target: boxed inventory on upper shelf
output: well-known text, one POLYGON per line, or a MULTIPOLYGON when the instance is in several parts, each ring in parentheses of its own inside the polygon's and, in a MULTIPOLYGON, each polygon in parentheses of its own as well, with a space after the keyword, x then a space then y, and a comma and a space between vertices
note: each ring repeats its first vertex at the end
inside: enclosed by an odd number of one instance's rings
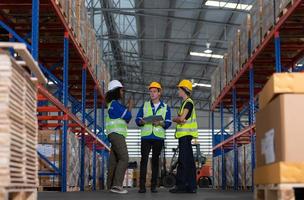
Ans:
POLYGON ((98 80, 100 79, 103 80, 109 79, 109 77, 105 77, 108 73, 103 74, 103 72, 107 71, 105 65, 102 61, 101 49, 101 44, 97 40, 95 31, 93 27, 87 14, 87 9, 85 6, 85 0, 57 0, 57 3, 61 9, 62 13, 65 17, 66 20, 69 26, 77 40, 77 41, 88 59, 89 63, 88 63, 95 75, 98 80))
POLYGON ((254 53, 261 43, 265 37, 274 26, 280 16, 284 11, 284 10, 293 0, 256 0, 253 5, 249 14, 245 18, 243 22, 239 28, 233 32, 232 41, 227 43, 227 56, 224 56, 224 61, 226 58, 226 61, 220 63, 218 67, 219 69, 214 72, 212 76, 212 94, 211 98, 212 104, 216 99, 222 90, 233 80, 235 76, 242 68, 247 61, 250 56, 254 53), (217 81, 220 79, 221 83, 217 85, 217 81))

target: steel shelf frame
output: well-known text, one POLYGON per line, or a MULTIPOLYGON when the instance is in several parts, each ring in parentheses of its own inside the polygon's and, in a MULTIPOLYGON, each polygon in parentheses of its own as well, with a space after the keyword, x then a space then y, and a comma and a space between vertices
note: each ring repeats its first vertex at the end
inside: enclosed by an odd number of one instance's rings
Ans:
MULTIPOLYGON (((256 85, 264 85, 267 81, 265 76, 261 81, 260 75, 263 71, 266 75, 270 75, 274 72, 288 71, 284 68, 291 68, 294 72, 303 70, 303 67, 296 67, 297 62, 304 56, 304 43, 295 45, 286 43, 288 41, 287 34, 290 30, 297 30, 292 22, 293 19, 299 16, 299 13, 303 13, 304 9, 304 0, 294 0, 293 2, 287 10, 279 19, 276 25, 271 29, 269 34, 265 36, 264 40, 251 55, 251 39, 248 40, 249 47, 248 50, 251 56, 234 78, 222 91, 211 107, 212 112, 211 117, 213 141, 213 151, 217 150, 221 150, 222 162, 222 190, 226 189, 225 160, 225 150, 234 150, 234 178, 234 190, 239 190, 238 175, 239 168, 238 163, 238 147, 244 144, 251 144, 251 165, 252 175, 254 174, 255 164, 255 144, 256 140, 255 133, 255 114, 258 109, 257 100, 256 96, 262 88, 256 85), (232 107, 233 121, 228 124, 233 123, 233 135, 224 141, 224 130, 227 126, 223 123, 224 115, 224 107, 232 107), (214 120, 214 113, 217 108, 219 109, 221 117, 221 142, 218 144, 215 143, 214 120), (237 94, 239 84, 244 84, 244 83, 248 84, 248 91, 249 95, 243 97, 247 103, 244 104, 244 99, 240 100, 241 98, 237 94), (270 62, 266 62, 263 56, 270 48, 274 53, 274 59, 270 62), (242 127, 241 120, 243 114, 248 115, 248 119, 249 125, 246 127, 242 127), (285 59, 287 58, 282 55, 287 50, 294 53, 292 58, 285 59), (260 67, 263 63, 267 65, 273 64, 273 69, 265 68, 263 69, 260 67), (281 44, 283 40, 285 44, 281 44)), ((302 20, 296 23, 304 24, 304 20, 302 20)), ((301 30, 300 34, 304 35, 304 31, 301 30)), ((253 178, 252 179, 252 186, 254 185, 253 178)))
MULTIPOLYGON (((102 81, 102 86, 93 73, 92 69, 88 65, 89 61, 76 39, 73 32, 65 20, 65 16, 61 13, 60 8, 56 0, 26 0, 31 7, 31 21, 27 25, 31 26, 30 31, 24 36, 22 36, 9 26, 12 25, 11 20, 2 15, 0 17, 0 29, 6 30, 9 36, 9 41, 16 41, 24 43, 31 53, 34 59, 38 62, 41 69, 49 81, 53 82, 56 87, 55 91, 52 95, 43 85, 38 85, 38 105, 37 109, 38 115, 38 119, 40 128, 49 128, 62 129, 62 139, 61 152, 62 150, 61 170, 42 154, 38 152, 40 158, 50 165, 54 172, 39 172, 39 175, 44 176, 48 175, 61 177, 61 192, 67 192, 67 140, 69 128, 70 129, 81 134, 81 162, 80 185, 81 191, 84 191, 84 168, 85 146, 89 147, 93 152, 92 170, 93 190, 96 190, 96 161, 98 152, 98 158, 102 158, 103 163, 107 160, 109 150, 108 143, 104 134, 104 84, 102 81), (60 62, 48 67, 44 64, 44 57, 39 55, 39 48, 41 48, 40 39, 40 15, 42 11, 40 7, 42 4, 45 12, 46 3, 52 10, 52 17, 57 20, 59 25, 62 26, 63 52, 62 80, 52 71, 61 66, 60 62), (83 64, 82 69, 81 102, 70 93, 69 76, 71 72, 69 66, 72 61, 70 58, 70 50, 76 51, 76 56, 83 64), (93 109, 88 113, 86 112, 88 108, 87 99, 88 90, 92 90, 88 87, 87 74, 94 84, 93 93, 93 109), (102 119, 97 122, 97 109, 101 107, 102 119), (46 116, 45 113, 58 113, 58 116, 46 116), (52 124, 47 121, 58 120, 58 123, 52 124), (79 120, 79 111, 81 116, 81 120, 79 120), (70 109, 68 107, 72 105, 70 109), (93 118, 91 115, 93 112, 93 118), (52 106, 47 105, 52 104, 52 106)), ((19 1, 12 0, 4 2, 9 8, 18 7, 18 3, 23 3, 19 1)), ((102 179, 104 179, 105 169, 102 163, 102 179)))

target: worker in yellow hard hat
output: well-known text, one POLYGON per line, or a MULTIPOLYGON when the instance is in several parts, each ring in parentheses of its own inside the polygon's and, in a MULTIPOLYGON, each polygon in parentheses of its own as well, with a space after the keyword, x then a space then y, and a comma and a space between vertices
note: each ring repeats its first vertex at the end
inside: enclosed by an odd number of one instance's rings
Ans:
POLYGON ((152 150, 152 167, 151 190, 152 194, 157 192, 157 183, 159 171, 159 157, 162 149, 164 145, 165 134, 165 130, 171 126, 171 114, 169 106, 160 100, 162 91, 161 85, 157 82, 152 82, 148 87, 150 94, 150 100, 145 102, 138 112, 136 119, 136 123, 141 129, 141 153, 140 172, 139 193, 145 193, 146 189, 145 185, 146 181, 147 165, 151 148, 152 150), (157 116, 158 118, 154 117, 157 116))
POLYGON ((176 187, 170 190, 171 193, 196 193, 197 186, 196 185, 196 170, 191 140, 198 137, 198 127, 197 123, 196 118, 195 104, 191 98, 192 90, 192 83, 188 80, 182 80, 178 85, 178 91, 179 97, 181 97, 183 101, 178 113, 178 116, 173 119, 173 122, 177 123, 175 136, 178 140, 179 152, 177 172, 176 181, 176 187))

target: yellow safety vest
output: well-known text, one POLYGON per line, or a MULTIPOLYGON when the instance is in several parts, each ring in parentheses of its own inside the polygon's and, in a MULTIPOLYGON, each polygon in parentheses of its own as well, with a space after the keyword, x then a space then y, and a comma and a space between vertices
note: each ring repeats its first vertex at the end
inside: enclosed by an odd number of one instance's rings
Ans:
MULTIPOLYGON (((107 134, 113 133, 117 133, 124 136, 125 137, 127 137, 127 125, 126 121, 120 118, 115 119, 111 119, 108 114, 106 118, 106 130, 107 134)), ((108 108, 110 108, 113 101, 108 104, 108 108)))
MULTIPOLYGON (((148 123, 141 127, 141 137, 143 137, 151 135, 152 133, 156 136, 160 138, 165 138, 165 129, 161 126, 153 126, 153 124, 149 123, 148 123)), ((148 117, 153 115, 153 111, 152 108, 151 103, 152 102, 148 101, 144 103, 143 112, 143 117, 148 117)), ((164 106, 157 110, 156 115, 161 115, 164 120, 166 116, 167 106, 165 103, 164 106)))
POLYGON ((186 120, 185 124, 178 124, 177 123, 175 136, 177 139, 186 136, 192 136, 195 138, 199 137, 198 136, 198 127, 196 119, 196 113, 193 101, 191 100, 193 99, 188 98, 188 99, 184 101, 180 109, 178 114, 179 116, 183 113, 186 103, 189 102, 193 104, 193 108, 191 116, 188 120, 186 120))

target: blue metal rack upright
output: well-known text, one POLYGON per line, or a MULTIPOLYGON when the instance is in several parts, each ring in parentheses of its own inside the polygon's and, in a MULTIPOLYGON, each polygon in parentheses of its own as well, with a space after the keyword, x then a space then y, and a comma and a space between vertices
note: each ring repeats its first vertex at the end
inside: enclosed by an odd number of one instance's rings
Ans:
MULTIPOLYGON (((37 109, 40 128, 62 129, 62 140, 61 149, 62 153, 61 162, 61 168, 59 168, 44 155, 38 152, 39 157, 47 163, 53 171, 51 172, 38 172, 42 176, 60 176, 61 182, 61 191, 66 193, 67 189, 67 148, 68 130, 81 131, 81 171, 80 178, 81 182, 80 186, 82 191, 84 190, 84 167, 85 145, 93 151, 92 171, 93 185, 93 190, 96 190, 96 165, 97 153, 101 156, 103 163, 106 162, 109 142, 105 140, 104 129, 104 118, 102 115, 102 120, 97 122, 97 109, 101 109, 104 116, 104 83, 102 87, 92 71, 98 66, 89 66, 89 61, 82 48, 77 41, 73 32, 62 13, 56 0, 2 0, 1 9, 6 9, 9 14, 3 13, 0 19, 0 29, 5 30, 5 34, 0 34, 1 41, 15 41, 25 43, 27 47, 30 51, 34 59, 38 62, 41 69, 47 78, 53 85, 52 94, 47 90, 46 86, 38 85, 38 107, 37 109), (93 86, 94 90, 93 104, 87 103, 87 88, 92 88, 88 86, 93 86), (78 73, 79 68, 82 70, 81 77, 82 80, 80 84, 70 84, 78 73), (81 111, 81 121, 75 116, 81 111), (49 113, 58 113, 58 116, 44 115, 49 113), (90 108, 93 109, 88 113, 85 111, 90 108), (48 122, 58 120, 56 124, 48 122), (81 97, 77 94, 81 89, 81 97), (22 6, 25 4, 31 6, 22 6)), ((104 169, 102 175, 104 176, 104 169)))
MULTIPOLYGON (((302 15, 304 8, 304 0, 295 0, 289 6, 286 12, 282 14, 275 25, 264 38, 262 42, 252 54, 251 51, 251 39, 248 40, 248 49, 250 57, 233 79, 223 90, 212 105, 212 126, 213 140, 215 139, 214 126, 214 112, 218 107, 221 117, 221 133, 223 138, 224 130, 223 117, 224 108, 232 108, 233 124, 233 135, 219 144, 213 143, 213 153, 220 148, 222 159, 222 189, 226 189, 226 174, 224 173, 225 167, 223 164, 225 160, 225 149, 234 150, 234 176, 233 178, 234 182, 233 189, 238 191, 239 187, 238 173, 239 169, 238 162, 238 147, 245 144, 250 144, 251 148, 251 170, 252 176, 254 175, 255 163, 255 114, 258 108, 256 96, 261 90, 263 85, 267 82, 267 77, 276 72, 282 72, 282 66, 293 69, 293 71, 298 71, 296 67, 297 62, 304 56, 304 51, 301 47, 304 43, 301 39, 304 35, 303 29, 298 28, 304 25, 304 21, 302 15), (248 95, 236 95, 239 88, 244 85, 248 86, 248 95), (244 114, 248 115, 248 119, 249 125, 245 127, 242 123, 242 117, 244 114), (297 34, 288 34, 292 31, 296 31, 297 34), (273 52, 270 57, 269 52, 273 52)), ((253 176, 251 185, 254 186, 253 176)))

